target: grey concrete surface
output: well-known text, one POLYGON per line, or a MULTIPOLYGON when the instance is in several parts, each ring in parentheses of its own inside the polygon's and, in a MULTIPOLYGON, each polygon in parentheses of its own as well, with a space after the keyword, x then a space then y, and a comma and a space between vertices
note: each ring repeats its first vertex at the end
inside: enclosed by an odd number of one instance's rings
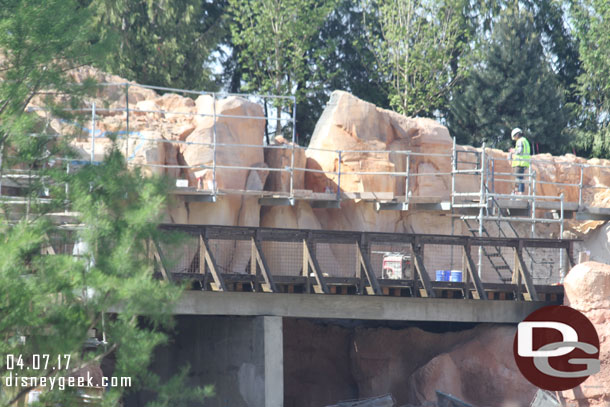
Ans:
MULTIPOLYGON (((230 317, 208 316, 178 316, 176 328, 169 345, 156 350, 151 370, 160 375, 163 383, 185 366, 190 365, 190 372, 188 376, 188 386, 213 385, 216 395, 212 398, 193 404, 193 406, 218 407, 282 407, 284 394, 283 369, 283 343, 282 320, 276 317, 230 317)), ((141 392, 128 397, 125 407, 144 407, 152 395, 141 392)))
POLYGON ((284 317, 376 320, 421 321, 434 321, 514 323, 520 322, 533 311, 549 304, 545 302, 505 301, 490 301, 455 299, 444 299, 343 295, 297 294, 186 291, 174 309, 174 315, 216 315, 271 316, 284 317))

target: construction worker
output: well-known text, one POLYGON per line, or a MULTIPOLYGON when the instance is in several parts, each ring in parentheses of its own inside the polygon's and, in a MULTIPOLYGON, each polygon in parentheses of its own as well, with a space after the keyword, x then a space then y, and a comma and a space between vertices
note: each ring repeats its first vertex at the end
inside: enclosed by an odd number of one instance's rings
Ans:
POLYGON ((521 129, 519 128, 514 128, 511 133, 511 139, 515 141, 515 148, 510 150, 512 161, 512 166, 517 175, 517 186, 516 195, 523 195, 524 191, 524 185, 523 180, 526 169, 530 167, 531 151, 531 147, 529 141, 525 138, 521 129))

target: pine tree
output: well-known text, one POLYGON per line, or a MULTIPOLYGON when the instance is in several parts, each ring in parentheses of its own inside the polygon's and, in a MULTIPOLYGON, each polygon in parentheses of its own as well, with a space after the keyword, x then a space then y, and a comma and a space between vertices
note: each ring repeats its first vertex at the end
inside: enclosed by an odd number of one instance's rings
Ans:
MULTIPOLYGON (((232 43, 237 51, 243 83, 242 90, 246 92, 277 95, 294 95, 300 104, 320 89, 319 77, 330 73, 320 71, 323 67, 322 60, 325 55, 321 50, 314 47, 320 31, 330 12, 334 9, 336 0, 309 0, 305 1, 289 0, 229 0, 229 7, 231 22, 232 43)), ((276 135, 281 133, 280 118, 282 112, 292 112, 292 107, 276 99, 272 103, 278 119, 276 123, 276 135)))
POLYGON ((582 72, 578 79, 577 89, 582 98, 579 108, 579 113, 582 120, 582 126, 573 133, 575 141, 574 145, 580 153, 590 156, 606 158, 610 158, 610 29, 608 23, 610 19, 610 5, 607 1, 589 0, 580 0, 574 2, 571 10, 579 43, 580 60, 582 64, 582 72))
POLYGON ((100 38, 114 38, 118 43, 118 48, 98 65, 106 71, 143 84, 177 88, 213 91, 219 89, 219 80, 213 71, 221 52, 220 45, 229 33, 223 15, 226 3, 222 1, 209 2, 196 0, 159 1, 131 0, 129 1, 94 1, 96 24, 100 38))
POLYGON ((507 148, 511 142, 509 135, 512 128, 517 127, 523 128, 532 145, 538 145, 541 152, 561 152, 565 147, 566 134, 565 129, 571 113, 565 102, 564 92, 546 60, 540 38, 534 27, 532 15, 525 11, 519 11, 514 8, 509 8, 504 10, 498 22, 494 24, 494 30, 488 44, 483 46, 480 57, 460 90, 453 95, 448 118, 449 129, 460 143, 479 145, 483 142, 498 148, 507 148))
POLYGON ((375 57, 376 65, 388 85, 390 105, 399 112, 408 115, 431 115, 444 104, 446 95, 460 77, 461 72, 455 62, 467 45, 467 33, 462 12, 464 1, 448 1, 420 2, 412 0, 373 0, 363 2, 368 31, 366 38, 369 48, 375 57))
MULTIPOLYGON (((166 386, 146 370, 154 347, 167 341, 167 331, 172 327, 171 305, 180 295, 180 287, 172 286, 153 278, 154 265, 149 256, 151 243, 160 238, 157 227, 167 194, 167 183, 161 179, 147 179, 129 169, 116 147, 100 165, 89 165, 68 177, 64 167, 74 156, 69 144, 70 135, 51 135, 43 119, 25 108, 36 97, 38 106, 45 101, 50 115, 67 115, 63 109, 82 106, 78 99, 93 85, 90 80, 83 86, 75 86, 66 73, 72 68, 95 61, 110 49, 98 41, 91 10, 75 0, 7 0, 0 7, 0 174, 17 170, 29 179, 18 198, 27 205, 10 204, 3 197, 0 209, 0 369, 0 406, 10 406, 35 386, 31 382, 21 386, 7 385, 6 377, 25 376, 64 379, 82 368, 92 368, 108 357, 115 361, 112 376, 132 378, 132 388, 113 388, 104 394, 104 406, 117 406, 124 391, 150 387, 160 395, 157 406, 184 405, 194 398, 198 400, 211 394, 211 389, 190 388, 185 391, 177 380, 166 386), (49 214, 59 209, 73 213, 75 228, 60 228, 49 214), (107 341, 89 352, 84 350, 91 330, 97 330, 96 339, 107 341)), ((41 397, 42 405, 80 406, 76 388, 47 388, 41 397)))

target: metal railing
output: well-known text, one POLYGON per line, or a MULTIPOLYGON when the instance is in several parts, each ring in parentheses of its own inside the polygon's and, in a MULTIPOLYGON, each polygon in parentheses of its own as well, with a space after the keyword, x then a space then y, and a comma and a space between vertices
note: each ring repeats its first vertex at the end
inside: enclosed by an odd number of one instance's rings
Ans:
MULTIPOLYGON (((221 193, 218 180, 219 171, 232 170, 288 174, 288 198, 295 198, 295 173, 324 175, 329 185, 337 184, 324 190, 330 198, 339 201, 356 197, 358 192, 386 193, 382 198, 374 195, 373 200, 399 201, 408 204, 413 196, 417 196, 420 180, 426 180, 431 185, 433 178, 451 179, 451 190, 440 188, 436 192, 451 200, 451 207, 459 208, 462 204, 455 199, 478 198, 478 205, 483 209, 491 198, 516 198, 496 192, 496 183, 514 183, 515 173, 495 171, 496 163, 507 159, 487 155, 485 147, 477 151, 461 151, 454 141, 452 147, 445 153, 432 154, 409 150, 355 150, 327 149, 311 147, 306 148, 293 143, 281 145, 257 144, 241 144, 219 143, 218 138, 217 121, 222 118, 241 120, 264 120, 269 123, 290 123, 292 139, 296 141, 296 99, 291 96, 257 95, 205 92, 125 83, 105 83, 100 86, 102 94, 105 88, 118 87, 123 89, 113 94, 115 106, 124 95, 124 106, 99 108, 93 101, 89 106, 71 111, 90 115, 90 129, 83 126, 91 141, 90 162, 95 161, 97 141, 112 135, 125 142, 125 154, 131 165, 186 172, 210 170, 211 185, 201 185, 201 189, 214 195, 221 193), (133 129, 133 115, 145 115, 150 114, 212 117, 212 142, 202 142, 146 137, 133 129), (200 146, 211 149, 211 160, 200 164, 134 163, 137 151, 130 154, 130 141, 134 139, 140 142, 167 144, 178 146, 200 146), (212 97, 212 111, 204 114, 194 111, 176 111, 157 109, 134 109, 130 95, 135 87, 157 91, 181 93, 191 95, 208 95, 212 97), (226 96, 279 100, 281 104, 290 103, 292 111, 278 113, 275 117, 269 114, 251 116, 222 114, 216 111, 217 101, 226 96), (290 150, 290 166, 272 168, 222 162, 217 155, 221 149, 236 152, 244 149, 279 150, 290 150), (336 164, 335 168, 311 168, 296 165, 295 156, 306 152, 310 157, 319 154, 328 154, 336 164), (363 177, 392 177, 395 182, 390 185, 389 191, 378 191, 354 188, 354 182, 349 183, 351 176, 362 183, 363 177), (397 170, 367 170, 350 166, 353 161, 348 156, 360 153, 359 164, 380 155, 397 170), (102 132, 96 128, 105 114, 124 114, 126 130, 117 132, 102 132), (456 176, 478 176, 479 189, 467 192, 456 192, 456 176), (452 163, 446 172, 439 168, 424 172, 415 167, 423 157, 452 163), (480 165, 470 168, 458 170, 457 152, 477 155, 480 165)), ((603 186, 584 184, 587 169, 597 167, 610 171, 609 166, 574 163, 579 172, 579 183, 555 182, 538 177, 531 167, 547 163, 541 160, 532 159, 530 170, 523 181, 528 187, 528 194, 515 199, 531 201, 532 212, 527 221, 547 223, 556 219, 535 218, 536 201, 553 199, 563 203, 567 194, 552 197, 539 195, 535 188, 544 185, 553 185, 563 188, 578 188, 578 205, 583 206, 584 200, 583 191, 590 188, 607 188, 603 186)), ((44 108, 29 108, 33 111, 44 108)), ((0 180, 0 195, 2 185, 0 180)), ((269 191, 279 193, 283 191, 269 191)))

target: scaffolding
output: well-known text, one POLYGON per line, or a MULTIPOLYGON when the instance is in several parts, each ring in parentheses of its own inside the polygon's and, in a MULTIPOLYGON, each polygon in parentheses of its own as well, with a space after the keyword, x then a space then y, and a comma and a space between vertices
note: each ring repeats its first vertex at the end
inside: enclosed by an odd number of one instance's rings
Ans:
MULTIPOLYGON (((567 213, 595 219, 610 219, 610 208, 589 208, 585 201, 584 191, 590 188, 608 189, 605 184, 585 185, 586 172, 593 168, 600 168, 610 174, 610 166, 575 163, 569 165, 579 169, 579 183, 558 182, 541 177, 531 168, 537 164, 544 164, 543 160, 531 159, 529 169, 522 180, 527 186, 527 194, 519 195, 498 192, 496 186, 508 183, 513 184, 518 174, 498 170, 502 160, 509 161, 489 153, 485 144, 479 149, 470 149, 456 145, 455 140, 445 153, 432 153, 408 150, 349 150, 303 147, 298 145, 296 129, 296 99, 291 96, 237 94, 205 92, 123 83, 108 83, 100 86, 118 88, 117 95, 124 95, 124 105, 97 106, 93 99, 84 108, 70 110, 91 118, 84 122, 83 129, 90 139, 90 155, 79 160, 55 158, 64 165, 68 173, 84 163, 95 163, 99 140, 110 136, 109 132, 103 132, 96 128, 105 115, 117 114, 124 118, 125 130, 113 132, 112 136, 125 141, 125 154, 129 165, 192 173, 207 170, 212 175, 209 183, 194 186, 176 187, 173 193, 186 201, 216 202, 218 196, 229 195, 258 196, 260 205, 295 205, 298 200, 306 200, 315 208, 339 208, 344 200, 358 200, 373 203, 377 210, 426 210, 448 212, 462 220, 471 234, 480 237, 491 236, 495 228, 498 237, 520 237, 514 224, 525 223, 530 225, 530 237, 535 237, 537 224, 557 224, 561 238, 567 213), (149 115, 207 117, 212 119, 211 142, 146 137, 134 129, 133 115, 149 115), (282 131, 294 142, 280 145, 268 144, 235 144, 219 142, 217 124, 219 119, 242 120, 264 120, 267 126, 274 123, 276 133, 282 131), (134 162, 136 151, 129 151, 129 140, 135 138, 140 143, 146 142, 172 145, 181 147, 198 146, 210 150, 211 161, 196 165, 134 162), (129 92, 136 87, 157 91, 212 97, 212 112, 176 111, 134 107, 129 92), (287 187, 274 190, 263 187, 259 190, 227 188, 219 184, 219 173, 236 170, 247 172, 267 172, 287 176, 287 187), (218 151, 240 152, 245 149, 288 151, 289 165, 266 167, 221 163, 218 158, 218 151), (261 116, 223 114, 217 111, 217 102, 227 96, 236 96, 257 102, 269 100, 277 101, 276 116, 266 112, 261 116), (297 165, 295 157, 306 153, 310 155, 321 154, 332 157, 336 165, 333 169, 315 168, 297 165), (323 191, 297 189, 296 174, 323 176, 327 181, 327 188, 323 191), (393 182, 392 190, 374 190, 380 182, 370 182, 368 189, 355 189, 353 180, 366 178, 375 180, 390 177, 393 182), (445 195, 424 196, 418 188, 420 181, 450 185, 445 195), (394 166, 389 170, 368 170, 361 162, 380 157, 394 166), (556 196, 539 194, 540 185, 554 185, 565 191, 556 196), (446 163, 432 170, 420 171, 418 164, 425 159, 446 163), (479 185, 476 190, 460 191, 459 177, 475 177, 469 185, 479 185), (567 201, 565 192, 571 190, 579 195, 576 203, 567 201), (359 169, 348 165, 354 156, 361 157, 359 169), (286 111, 281 110, 281 106, 288 107, 286 111)), ((497 249, 479 246, 478 270, 481 274, 483 258, 487 260, 502 281, 506 280, 511 261, 497 249)), ((0 200, 8 203, 23 204, 19 197, 3 195, 3 185, 17 187, 37 175, 32 173, 2 168, 0 180, 0 200)), ((529 256, 530 266, 540 263, 540 259, 529 256)), ((560 254, 560 269, 565 272, 563 254, 560 254)), ((30 107, 30 111, 47 111, 39 107, 30 107)), ((48 198, 40 197, 41 202, 48 198)))

